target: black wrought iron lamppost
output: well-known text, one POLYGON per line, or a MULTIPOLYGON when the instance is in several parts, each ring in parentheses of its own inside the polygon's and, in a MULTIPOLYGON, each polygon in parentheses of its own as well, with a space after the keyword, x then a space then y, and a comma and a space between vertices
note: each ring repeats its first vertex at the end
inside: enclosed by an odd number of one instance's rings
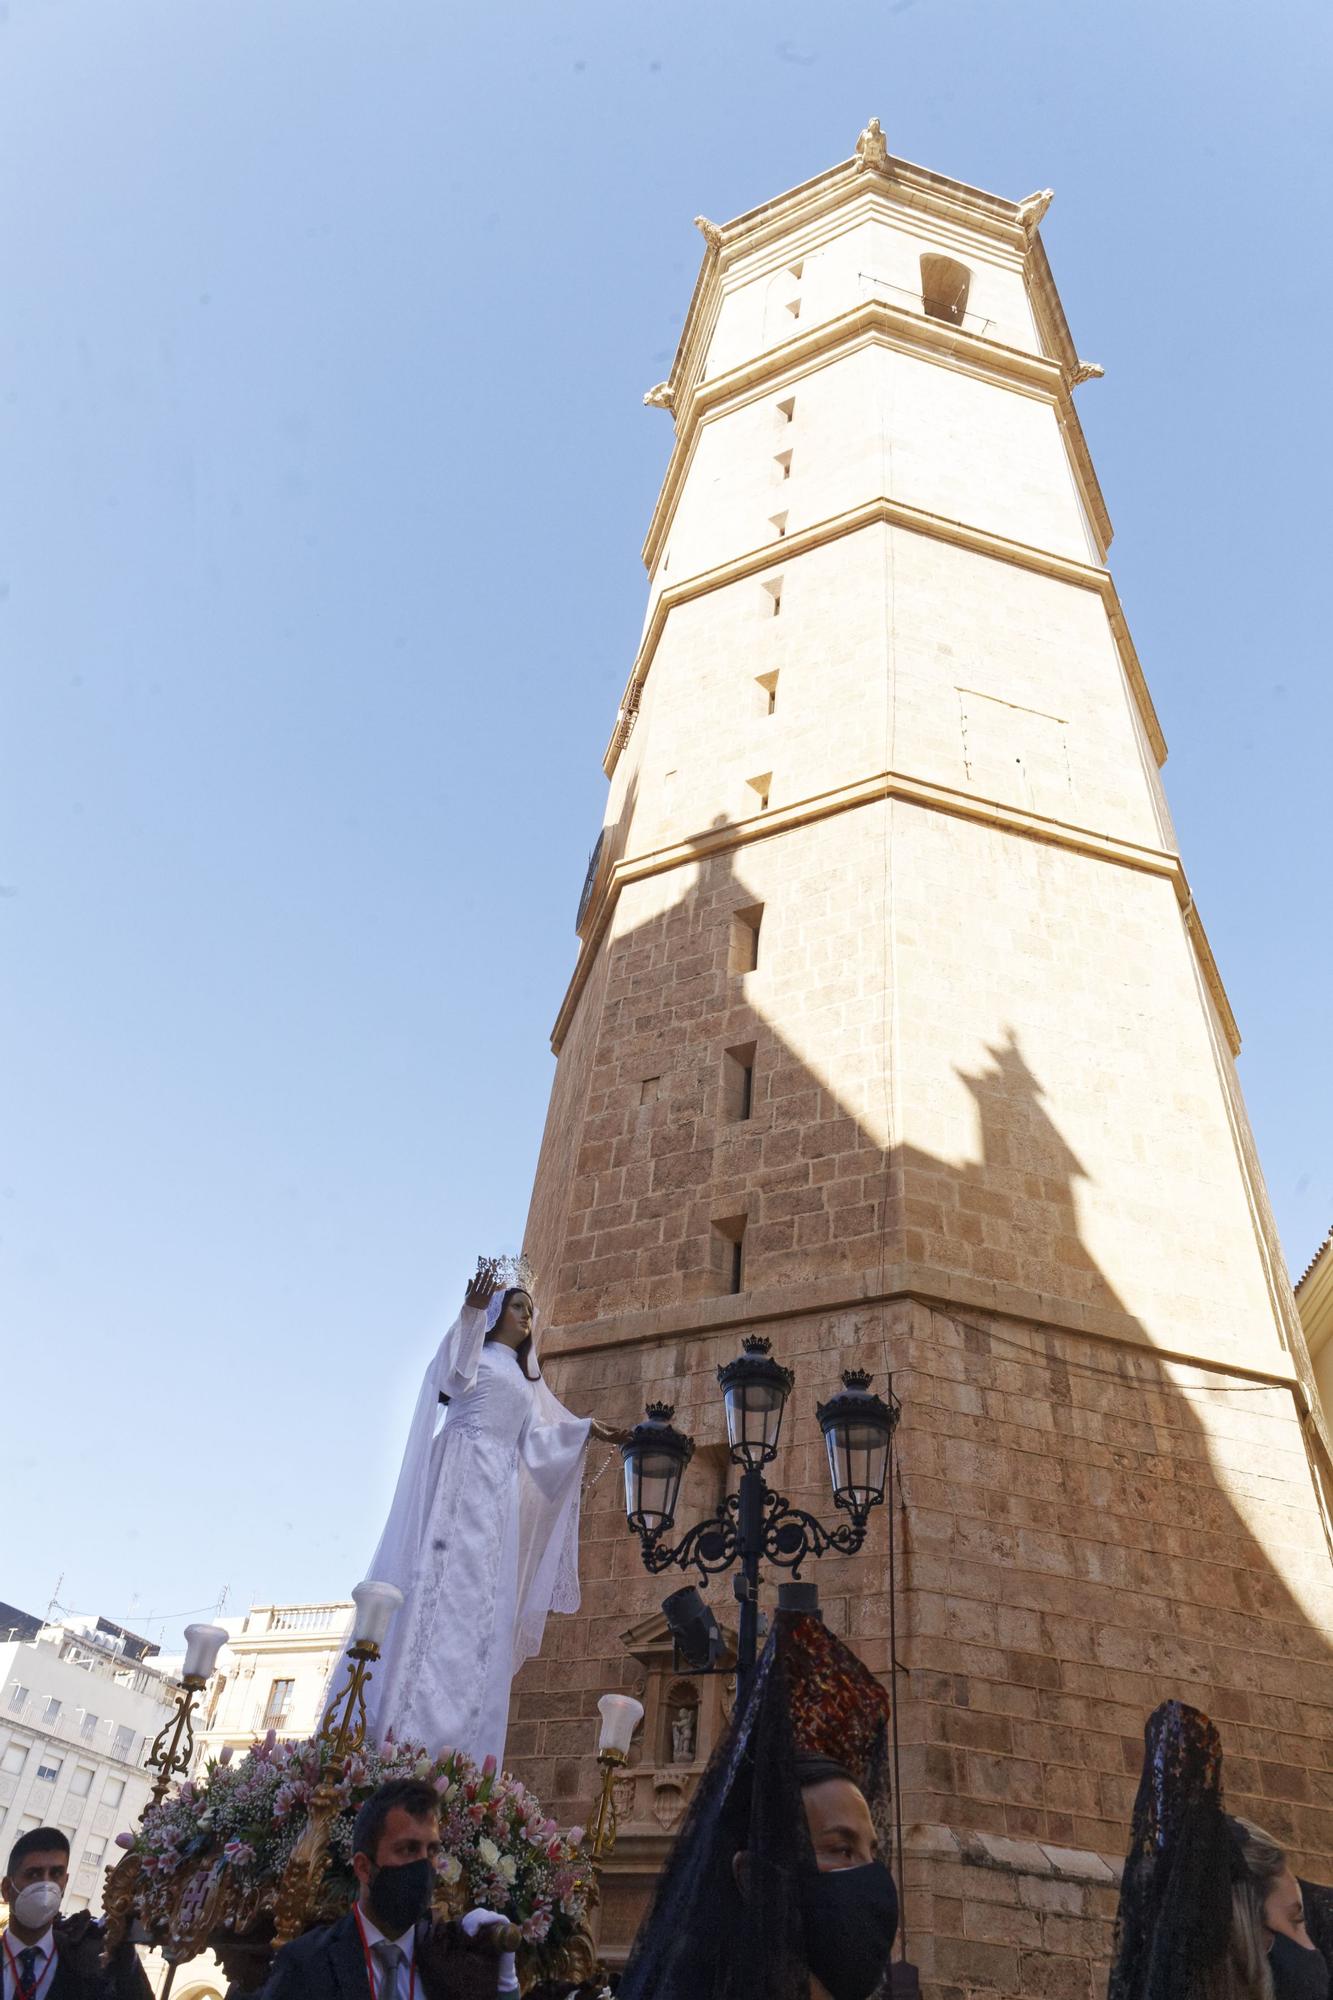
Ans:
POLYGON ((793 1371, 773 1359, 769 1339, 753 1335, 743 1340, 741 1356, 717 1369, 725 1405, 730 1454, 741 1470, 737 1491, 726 1497, 715 1514, 691 1527, 674 1547, 663 1540, 673 1527, 683 1473, 694 1451, 694 1439, 673 1427, 674 1406, 653 1403, 622 1449, 625 1471, 627 1520, 640 1539, 645 1566, 652 1575, 674 1567, 696 1570, 701 1580, 737 1567, 733 1588, 740 1605, 737 1657, 738 1701, 743 1701, 758 1650, 760 1563, 765 1560, 797 1577, 805 1559, 830 1553, 854 1555, 864 1543, 870 1510, 884 1501, 891 1443, 901 1410, 890 1386, 888 1403, 870 1390, 871 1375, 855 1369, 843 1373, 841 1390, 816 1410, 826 1444, 835 1505, 851 1517, 829 1528, 767 1485, 763 1470, 777 1455, 784 1410, 795 1380, 793 1371))

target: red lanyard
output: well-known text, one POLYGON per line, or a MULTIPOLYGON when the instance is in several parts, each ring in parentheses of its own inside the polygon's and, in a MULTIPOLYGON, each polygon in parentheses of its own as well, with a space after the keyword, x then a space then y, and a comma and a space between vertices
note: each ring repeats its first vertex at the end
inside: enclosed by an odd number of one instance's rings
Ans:
MULTIPOLYGON (((7 1930, 3 1939, 13 1981, 14 2000, 27 2000, 27 1992, 7 1930)), ((46 1955, 43 1970, 31 1989, 31 2000, 38 2000, 52 1976, 56 1962, 54 1937, 46 1955)))
MULTIPOLYGON (((356 1921, 366 1967, 371 2000, 396 2000, 396 1993, 383 1997, 372 1959, 372 1954, 366 1935, 358 1904, 353 1904, 353 1913, 356 1921)), ((416 1964, 414 1939, 409 1986, 409 2000, 414 2000, 416 1964)))

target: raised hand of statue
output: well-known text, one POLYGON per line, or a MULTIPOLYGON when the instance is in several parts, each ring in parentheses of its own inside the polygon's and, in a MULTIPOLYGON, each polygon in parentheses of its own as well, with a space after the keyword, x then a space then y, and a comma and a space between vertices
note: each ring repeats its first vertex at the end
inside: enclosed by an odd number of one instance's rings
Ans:
POLYGON ((477 1270, 468 1285, 465 1297, 465 1306, 485 1311, 498 1287, 498 1259, 478 1258, 477 1270))
POLYGON ((600 1441, 616 1446, 622 1446, 628 1443, 632 1434, 630 1430, 605 1423, 594 1418, 591 1423, 591 1435, 600 1441))

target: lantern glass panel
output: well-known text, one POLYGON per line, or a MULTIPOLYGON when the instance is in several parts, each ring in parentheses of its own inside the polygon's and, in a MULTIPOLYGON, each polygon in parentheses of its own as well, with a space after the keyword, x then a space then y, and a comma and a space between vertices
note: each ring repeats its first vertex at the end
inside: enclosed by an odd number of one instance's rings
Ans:
POLYGON ((752 1466, 760 1466, 775 1456, 787 1393, 779 1383, 741 1380, 730 1385, 724 1394, 729 1438, 732 1454, 752 1466))
POLYGON ((862 1511, 882 1501, 886 1479, 889 1438, 881 1425, 858 1421, 854 1418, 832 1424, 825 1435, 834 1494, 857 1510, 862 1511))
POLYGON ((626 1512, 631 1525, 649 1534, 664 1532, 673 1522, 683 1465, 678 1454, 654 1449, 650 1446, 627 1455, 625 1462, 625 1486, 626 1512))

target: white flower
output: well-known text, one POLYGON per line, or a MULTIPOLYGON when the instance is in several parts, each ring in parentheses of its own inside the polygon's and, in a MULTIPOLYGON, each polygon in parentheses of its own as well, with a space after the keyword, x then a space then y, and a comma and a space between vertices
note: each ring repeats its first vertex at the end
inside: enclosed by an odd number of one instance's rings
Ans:
POLYGON ((478 1856, 488 1868, 494 1869, 500 1859, 500 1851, 494 1842, 488 1837, 482 1837, 478 1843, 478 1856))
POLYGON ((499 1858, 495 1865, 496 1873, 508 1884, 512 1886, 516 1879, 517 1873, 517 1863, 514 1857, 509 1855, 504 1855, 499 1858))
POLYGON ((451 1886, 457 1883, 462 1873, 462 1865, 457 1855, 451 1854, 444 1857, 438 1865, 438 1872, 446 1883, 451 1886))

